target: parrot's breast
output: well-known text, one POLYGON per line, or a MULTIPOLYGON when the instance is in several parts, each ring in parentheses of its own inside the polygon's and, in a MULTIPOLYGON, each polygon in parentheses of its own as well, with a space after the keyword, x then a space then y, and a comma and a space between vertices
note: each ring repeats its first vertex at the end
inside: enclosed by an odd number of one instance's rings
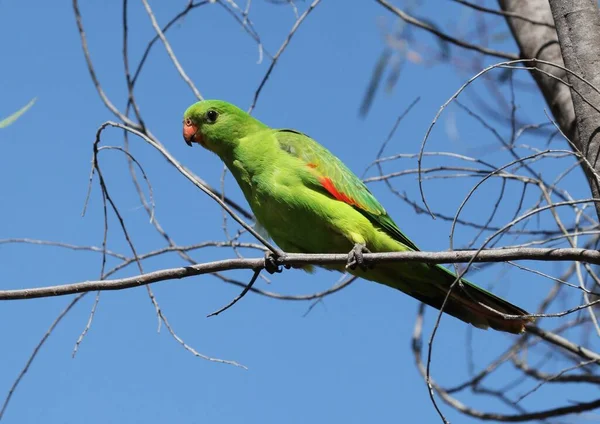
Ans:
POLYGON ((370 220, 354 207, 335 198, 325 190, 319 190, 311 181, 314 177, 309 166, 301 160, 282 150, 278 143, 260 138, 247 143, 241 143, 236 153, 236 159, 227 164, 242 190, 258 222, 268 233, 275 243, 285 251, 292 253, 336 253, 349 252, 357 242, 366 244, 370 249, 384 251, 395 250, 397 243, 374 226, 370 220))
POLYGON ((261 226, 265 228, 271 237, 282 249, 291 253, 330 253, 348 251, 352 248, 353 244, 344 234, 336 229, 333 215, 322 202, 323 195, 294 182, 287 178, 280 176, 272 179, 268 185, 259 179, 256 182, 253 199, 249 202, 261 226))

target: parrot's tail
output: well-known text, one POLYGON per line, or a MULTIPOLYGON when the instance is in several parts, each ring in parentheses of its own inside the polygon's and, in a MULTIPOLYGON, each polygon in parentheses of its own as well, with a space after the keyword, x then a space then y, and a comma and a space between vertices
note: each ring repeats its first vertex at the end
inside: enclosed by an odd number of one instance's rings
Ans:
POLYGON ((442 311, 478 328, 485 329, 491 328, 500 331, 517 334, 522 333, 525 329, 526 324, 533 322, 534 318, 529 316, 528 312, 463 279, 453 286, 449 297, 444 305, 448 291, 456 279, 455 275, 447 269, 439 265, 434 266, 423 264, 390 263, 377 265, 372 269, 365 272, 358 270, 351 273, 364 278, 381 283, 400 290, 430 306, 440 310, 444 304, 442 311))
MULTIPOLYGON (((528 312, 463 279, 460 284, 455 284, 443 310, 447 313, 478 328, 485 329, 490 327, 495 330, 517 334, 525 332, 525 325, 534 321, 534 317, 528 317, 528 312), (501 316, 500 313, 509 316, 501 316)), ((449 287, 455 281, 456 276, 444 267, 436 266, 443 281, 436 282, 435 286, 439 288, 439 296, 430 292, 426 294, 418 293, 410 293, 414 297, 435 308, 441 309, 449 287)))

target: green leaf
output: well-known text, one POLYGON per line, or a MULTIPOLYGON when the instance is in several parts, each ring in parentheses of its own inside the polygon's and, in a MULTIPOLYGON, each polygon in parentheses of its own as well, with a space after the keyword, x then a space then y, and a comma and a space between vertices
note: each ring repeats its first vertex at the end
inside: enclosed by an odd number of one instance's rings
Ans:
POLYGON ((0 129, 6 127, 11 124, 15 121, 23 114, 35 103, 36 99, 37 98, 33 98, 29 103, 16 112, 6 118, 2 120, 0 120, 0 129))

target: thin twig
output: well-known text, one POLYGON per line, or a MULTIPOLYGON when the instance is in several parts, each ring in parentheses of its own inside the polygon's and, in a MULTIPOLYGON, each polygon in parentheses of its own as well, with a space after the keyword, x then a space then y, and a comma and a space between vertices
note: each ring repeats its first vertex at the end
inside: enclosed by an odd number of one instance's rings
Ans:
POLYGON ((273 57, 271 62, 255 93, 251 104, 247 112, 251 114, 255 107, 261 92, 264 86, 278 61, 281 55, 285 50, 301 24, 314 8, 319 4, 321 0, 315 0, 297 20, 279 49, 273 57))
POLYGON ((178 60, 161 28, 158 23, 150 6, 147 0, 142 0, 145 8, 151 20, 154 29, 164 45, 168 55, 176 68, 181 77, 190 88, 198 100, 204 100, 201 94, 189 77, 187 75, 178 60))
POLYGON ((259 275, 262 269, 256 269, 251 279, 241 293, 233 299, 230 303, 219 309, 207 315, 209 317, 216 316, 225 311, 231 307, 236 303, 243 297, 245 296, 252 287, 259 275))
POLYGON ((385 0, 375 0, 380 4, 406 22, 429 32, 441 39, 466 49, 475 51, 480 53, 505 59, 514 60, 519 59, 518 55, 487 48, 487 47, 476 45, 460 39, 451 36, 438 30, 427 23, 417 19, 391 4, 385 0))
POLYGON ((85 293, 81 293, 72 299, 62 312, 57 316, 40 340, 29 357, 25 365, 11 386, 0 410, 0 420, 1 420, 16 389, 24 376, 35 359, 41 348, 56 327, 81 298, 87 294, 85 293))

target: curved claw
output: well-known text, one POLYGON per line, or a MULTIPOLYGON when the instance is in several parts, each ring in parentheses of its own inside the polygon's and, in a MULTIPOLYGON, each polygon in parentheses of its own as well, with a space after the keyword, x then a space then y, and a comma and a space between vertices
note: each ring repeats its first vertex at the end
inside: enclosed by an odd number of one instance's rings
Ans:
POLYGON ((358 265, 364 272, 369 268, 373 268, 373 264, 368 263, 368 262, 364 257, 364 253, 372 253, 364 244, 356 243, 353 248, 348 254, 348 260, 346 266, 347 269, 355 270, 358 265))
MULTIPOLYGON (((264 268, 268 273, 272 274, 277 273, 281 273, 282 271, 282 267, 277 262, 277 256, 275 256, 273 252, 266 252, 265 255, 264 268)), ((285 267, 289 269, 287 266, 285 267)))

